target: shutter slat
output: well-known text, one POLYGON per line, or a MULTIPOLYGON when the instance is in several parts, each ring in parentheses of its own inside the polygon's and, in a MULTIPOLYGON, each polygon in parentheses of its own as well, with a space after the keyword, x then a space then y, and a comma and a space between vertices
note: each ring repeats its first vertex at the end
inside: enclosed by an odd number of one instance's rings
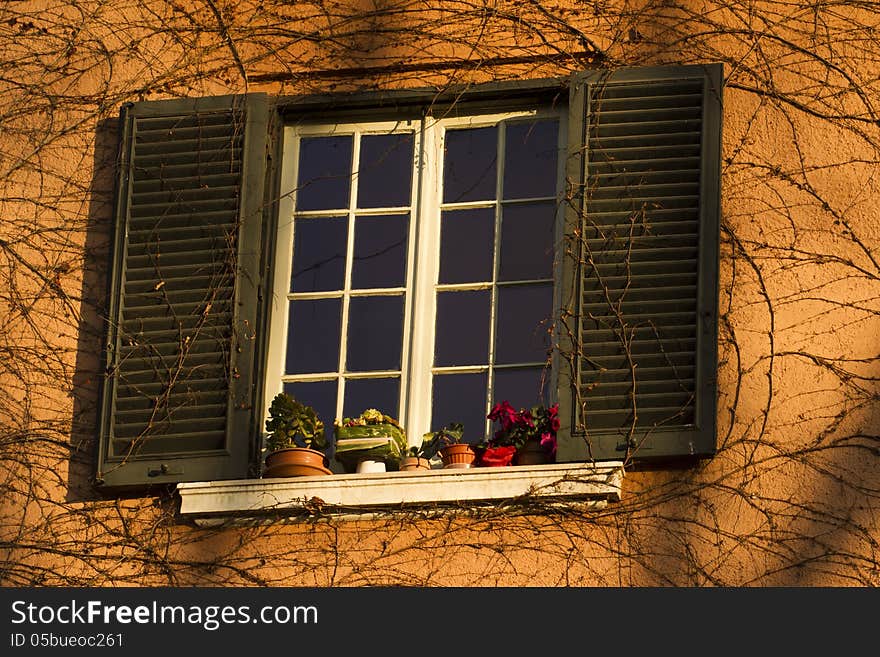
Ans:
MULTIPOLYGON (((158 137, 154 140, 144 141, 136 137, 134 153, 137 159, 136 165, 153 164, 152 157, 182 154, 194 161, 204 161, 230 154, 234 151, 239 151, 241 144, 240 136, 229 130, 228 124, 222 135, 216 136, 203 136, 195 133, 193 138, 179 138, 174 131, 170 131, 163 137, 158 137)), ((136 170, 136 179, 147 177, 153 174, 144 168, 136 170)))
MULTIPOLYGON (((667 366, 659 367, 641 367, 639 375, 639 386, 643 382, 653 382, 659 385, 676 385, 680 382, 685 382, 693 379, 695 371, 694 366, 679 365, 673 369, 667 366), (674 377, 670 380, 670 375, 674 377)), ((632 373, 628 366, 619 368, 608 368, 601 371, 590 372, 582 374, 580 382, 581 388, 593 390, 604 384, 615 384, 624 383, 631 384, 632 373)), ((627 394, 626 388, 620 394, 627 394)))
MULTIPOLYGON (((130 270, 129 275, 130 281, 147 281, 155 286, 170 279, 202 275, 222 275, 225 279, 229 276, 228 263, 213 263, 192 263, 185 265, 171 265, 161 268, 161 278, 157 276, 156 266, 149 266, 130 270)), ((218 280, 218 285, 228 285, 228 280, 218 280)))
POLYGON ((168 215, 185 217, 191 220, 198 220, 197 215, 204 212, 209 214, 218 213, 223 211, 236 212, 238 199, 236 195, 214 197, 209 191, 204 198, 191 200, 184 202, 174 202, 147 204, 137 206, 131 209, 131 215, 133 219, 164 218, 168 215))
POLYGON ((199 168, 193 167, 192 172, 187 175, 181 175, 176 177, 169 175, 169 171, 164 170, 161 178, 157 179, 140 181, 133 185, 133 197, 142 200, 146 197, 142 195, 163 192, 182 192, 192 190, 199 190, 203 192, 209 189, 215 190, 223 188, 237 188, 239 172, 223 170, 211 174, 206 171, 206 165, 202 164, 199 168))
MULTIPOLYGON (((128 293, 129 310, 149 306, 155 307, 169 302, 175 304, 181 303, 205 301, 203 290, 188 288, 177 290, 169 290, 165 284, 159 291, 152 290, 140 293, 128 293)), ((226 299, 232 299, 234 292, 234 288, 230 287, 212 289, 213 298, 226 299)))
POLYGON ((183 117, 166 121, 162 121, 161 125, 149 119, 142 119, 139 123, 139 128, 136 139, 138 144, 153 142, 163 144, 167 144, 170 139, 193 142, 198 141, 201 146, 206 147, 210 138, 217 138, 228 141, 229 129, 229 123, 221 114, 211 118, 203 116, 198 123, 183 117))
POLYGON ((591 136, 599 139, 644 136, 655 139, 658 134, 688 133, 699 129, 699 118, 682 118, 681 119, 623 122, 603 124, 592 129, 591 136))
MULTIPOLYGON (((198 393, 191 392, 171 394, 163 396, 168 409, 175 409, 185 406, 196 408, 216 407, 225 405, 225 391, 202 391, 198 393)), ((141 413, 141 415, 152 412, 156 405, 156 399, 139 393, 136 397, 118 397, 117 402, 117 412, 120 418, 125 414, 141 413)))
POLYGON ((618 99, 638 100, 647 97, 659 98, 668 97, 677 97, 683 94, 691 94, 702 93, 703 87, 703 78, 677 78, 664 80, 618 83, 614 82, 606 83, 599 81, 593 85, 593 93, 600 96, 607 101, 612 102, 618 99))
MULTIPOLYGON (((676 380, 672 382, 664 379, 656 380, 644 379, 639 381, 638 389, 640 394, 652 394, 665 393, 678 388, 692 389, 695 380, 691 377, 683 376, 681 371, 678 371, 676 380)), ((619 397, 630 394, 632 387, 631 376, 629 379, 617 380, 604 379, 601 381, 590 384, 590 400, 600 396, 610 396, 619 397)), ((665 377, 668 373, 666 368, 662 371, 665 377)))
POLYGON ((700 144, 701 134, 700 130, 686 130, 680 131, 664 130, 658 133, 606 135, 593 135, 591 139, 595 151, 600 154, 609 150, 620 148, 655 148, 670 145, 678 146, 700 144))
MULTIPOLYGON (((677 410, 689 406, 693 400, 692 394, 687 392, 670 392, 646 393, 638 392, 635 396, 637 408, 673 409, 677 410)), ((632 402, 620 395, 600 395, 592 394, 589 401, 588 414, 607 411, 620 410, 631 410, 633 406, 632 402)))
POLYGON ((156 133, 166 135, 171 131, 192 128, 200 131, 209 129, 215 126, 221 127, 224 133, 229 133, 229 111, 214 111, 197 113, 187 112, 170 112, 161 116, 151 116, 147 115, 138 117, 138 135, 148 135, 156 133))
POLYGON ((218 186, 212 186, 205 184, 200 184, 197 179, 192 179, 180 188, 141 192, 132 194, 133 201, 143 208, 181 205, 185 207, 189 206, 192 201, 199 202, 210 200, 223 200, 236 198, 239 192, 239 187, 234 185, 218 186))
POLYGON ((229 244, 230 235, 209 234, 211 235, 180 239, 173 239, 178 236, 172 235, 170 239, 164 239, 158 243, 152 240, 141 240, 129 243, 129 252, 131 256, 135 256, 153 253, 160 256, 191 251, 211 251, 219 248, 223 249, 229 244))
POLYGON ((226 433, 225 429, 184 433, 168 433, 165 426, 156 426, 152 431, 146 432, 136 440, 114 439, 113 444, 114 450, 127 460, 133 459, 135 454, 141 460, 160 458, 164 459, 180 457, 186 457, 211 456, 212 452, 222 450, 226 440, 226 433))
POLYGON ((583 298, 585 306, 607 302, 609 298, 614 303, 624 301, 623 293, 625 296, 625 300, 631 302, 642 301, 649 302, 658 300, 657 297, 664 298, 677 298, 694 300, 697 289, 696 285, 672 286, 660 286, 646 287, 621 285, 613 286, 604 282, 602 289, 598 289, 585 293, 583 298))
POLYGON ((157 230, 167 231, 178 230, 210 230, 215 226, 224 226, 231 230, 235 228, 236 215, 234 210, 223 208, 218 210, 206 210, 196 213, 189 211, 161 214, 146 214, 141 218, 133 217, 130 223, 132 235, 154 235, 157 230))
POLYGON ((205 394, 212 395, 222 393, 225 399, 227 387, 224 382, 215 380, 202 380, 194 379, 190 381, 176 382, 169 391, 166 383, 156 381, 139 385, 134 385, 123 382, 118 386, 117 397, 120 403, 134 404, 140 400, 151 401, 160 397, 170 405, 175 396, 181 396, 200 398, 205 394))

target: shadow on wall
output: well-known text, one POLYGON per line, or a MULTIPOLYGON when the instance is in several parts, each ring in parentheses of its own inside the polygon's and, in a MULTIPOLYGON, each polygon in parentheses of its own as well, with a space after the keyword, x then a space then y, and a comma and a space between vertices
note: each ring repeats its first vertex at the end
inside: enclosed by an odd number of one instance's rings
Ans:
POLYGON ((103 350, 106 337, 106 320, 108 312, 108 299, 115 185, 115 175, 119 138, 118 133, 119 119, 114 118, 101 121, 96 129, 94 163, 90 191, 90 200, 83 256, 82 302, 74 373, 72 382, 74 399, 71 438, 71 459, 68 472, 68 488, 66 501, 79 502, 101 498, 92 486, 97 456, 98 425, 98 404, 104 375, 103 350))

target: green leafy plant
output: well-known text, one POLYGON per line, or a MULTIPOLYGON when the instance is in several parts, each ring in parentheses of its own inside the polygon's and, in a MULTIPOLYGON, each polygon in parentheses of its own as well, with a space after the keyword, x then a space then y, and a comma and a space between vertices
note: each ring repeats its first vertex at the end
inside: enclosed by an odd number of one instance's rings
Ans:
POLYGON ((266 422, 266 428, 268 435, 266 442, 266 448, 270 451, 293 447, 304 447, 321 451, 326 447, 327 443, 325 435, 324 425, 313 408, 300 402, 285 392, 280 392, 273 398, 269 410, 269 418, 266 422))
POLYGON ((373 408, 365 410, 361 415, 355 418, 344 418, 335 422, 336 447, 336 457, 342 461, 350 461, 366 458, 396 462, 407 452, 407 438, 404 430, 396 419, 373 408))
POLYGON ((441 450, 445 447, 455 444, 460 444, 463 440, 463 423, 451 423, 442 427, 436 431, 423 434, 423 440, 421 445, 417 448, 411 447, 410 450, 416 449, 421 453, 412 455, 418 455, 429 460, 441 450))

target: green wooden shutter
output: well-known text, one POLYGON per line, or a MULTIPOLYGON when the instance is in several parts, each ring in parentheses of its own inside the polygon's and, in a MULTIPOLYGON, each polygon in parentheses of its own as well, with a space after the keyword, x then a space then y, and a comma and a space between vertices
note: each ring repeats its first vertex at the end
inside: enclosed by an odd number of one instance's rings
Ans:
POLYGON ((246 477, 253 451, 252 440, 258 435, 255 405, 254 355, 256 346, 268 113, 266 95, 252 95, 135 103, 123 108, 110 310, 96 485, 111 488, 246 477))
POLYGON ((567 215, 562 290, 563 353, 559 389, 561 423, 558 458, 564 461, 649 459, 712 455, 716 445, 716 396, 720 146, 722 65, 620 69, 612 73, 588 73, 575 76, 571 85, 569 182, 571 203, 567 215))

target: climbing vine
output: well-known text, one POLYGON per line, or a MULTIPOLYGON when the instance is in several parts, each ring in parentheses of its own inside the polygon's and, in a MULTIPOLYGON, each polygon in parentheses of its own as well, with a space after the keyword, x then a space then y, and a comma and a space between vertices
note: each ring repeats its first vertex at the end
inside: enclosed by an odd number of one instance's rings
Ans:
POLYGON ((759 1, 368 0, 363 2, 256 0, 32 0, 0 4, 0 506, 0 583, 12 586, 204 585, 637 585, 878 585, 878 509, 880 300, 878 156, 880 152, 880 20, 875 3, 855 0, 759 1), (461 514, 391 514, 357 521, 336 519, 313 507, 297 522, 200 529, 177 518, 174 496, 162 494, 101 499, 92 488, 105 330, 119 107, 131 101, 257 91, 292 94, 458 85, 497 80, 561 76, 586 68, 709 62, 724 63, 718 402, 718 455, 695 466, 629 472, 622 500, 601 510, 559 509, 528 499, 461 514))

